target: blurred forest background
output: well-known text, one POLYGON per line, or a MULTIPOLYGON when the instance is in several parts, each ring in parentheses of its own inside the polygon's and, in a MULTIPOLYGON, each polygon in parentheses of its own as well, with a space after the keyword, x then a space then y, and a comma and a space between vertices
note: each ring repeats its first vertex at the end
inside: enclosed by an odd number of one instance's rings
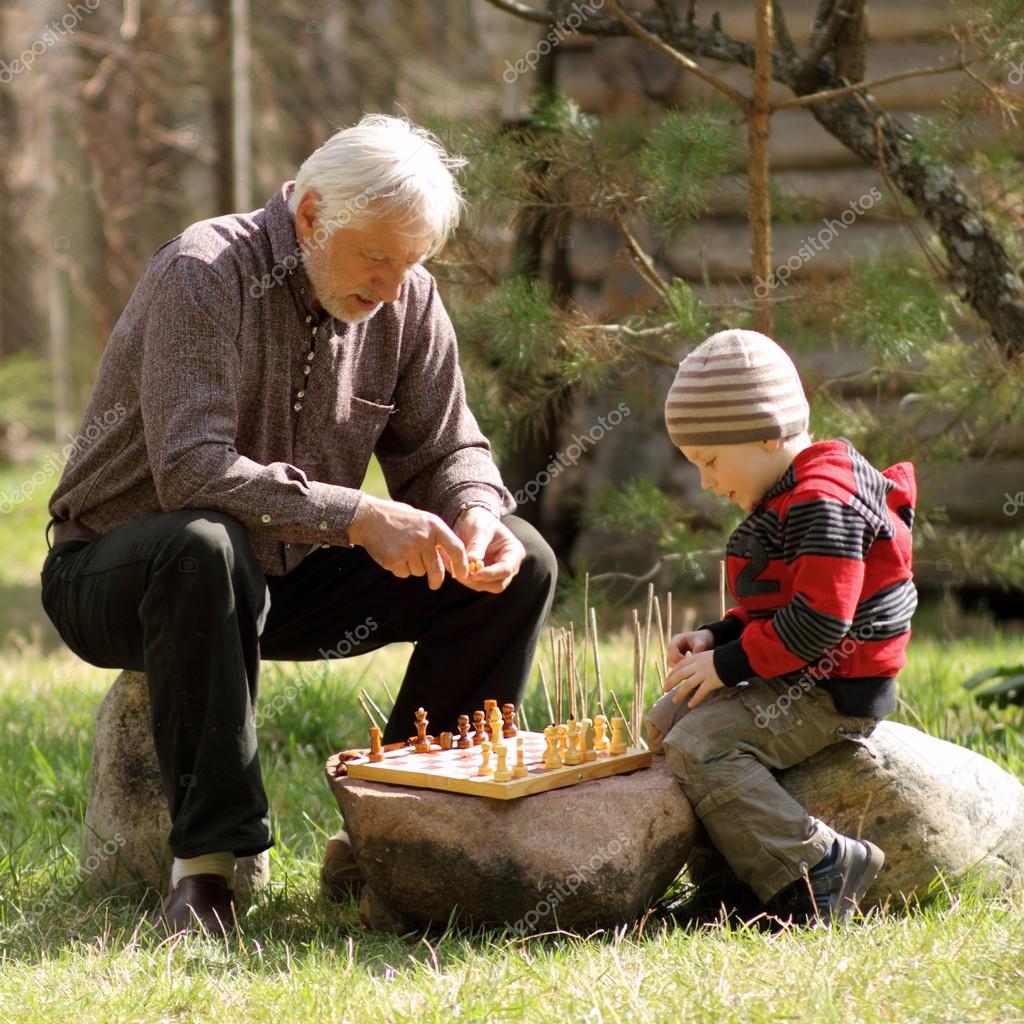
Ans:
POLYGON ((665 437, 661 408, 676 362, 715 328, 768 325, 802 370, 818 436, 846 435, 879 464, 911 457, 922 480, 916 565, 921 588, 1013 615, 1023 583, 1024 436, 1022 242, 1024 227, 1024 4, 919 1, 787 0, 773 4, 655 0, 627 5, 642 18, 630 27, 611 0, 552 0, 550 7, 513 0, 273 0, 32 0, 0 6, 0 460, 7 465, 0 514, 56 484, 62 448, 75 434, 106 339, 152 252, 194 220, 261 206, 329 134, 369 111, 400 113, 433 128, 451 150, 465 154, 469 214, 450 248, 430 265, 456 323, 472 403, 524 514, 546 532, 565 566, 570 610, 585 569, 607 600, 636 600, 646 582, 717 595, 717 562, 735 514, 700 492, 696 476, 665 437), (774 83, 762 97, 774 105, 761 157, 747 132, 757 108, 752 81, 758 16, 767 17, 774 83), (814 105, 799 98, 829 89, 841 95, 814 105))

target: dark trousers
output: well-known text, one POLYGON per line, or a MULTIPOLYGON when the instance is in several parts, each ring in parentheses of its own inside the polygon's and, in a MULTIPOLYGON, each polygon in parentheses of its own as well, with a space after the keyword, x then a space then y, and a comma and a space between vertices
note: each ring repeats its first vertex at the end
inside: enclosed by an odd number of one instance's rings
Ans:
POLYGON ((42 571, 42 605, 65 643, 83 660, 100 667, 142 671, 147 675, 153 735, 172 820, 171 849, 180 858, 227 850, 246 857, 273 845, 258 755, 255 718, 260 659, 305 661, 362 654, 398 640, 416 645, 383 736, 388 743, 414 733, 414 711, 426 707, 432 732, 455 728, 457 715, 481 708, 486 697, 518 703, 525 689, 534 649, 552 600, 556 571, 553 552, 533 527, 512 515, 502 520, 527 548, 523 567, 501 595, 477 594, 448 577, 440 589, 432 592, 423 578, 398 579, 376 564, 362 548, 318 548, 285 577, 265 576, 251 549, 245 528, 229 515, 207 509, 157 513, 126 524, 93 541, 74 540, 55 545, 47 555, 42 571))

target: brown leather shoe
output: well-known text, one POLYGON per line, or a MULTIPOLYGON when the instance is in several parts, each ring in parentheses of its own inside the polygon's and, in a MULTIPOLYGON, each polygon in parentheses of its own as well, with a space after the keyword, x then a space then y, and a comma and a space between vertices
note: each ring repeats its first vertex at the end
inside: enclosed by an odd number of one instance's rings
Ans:
POLYGON ((187 931, 203 931, 216 936, 225 934, 233 928, 235 920, 233 894, 222 874, 200 874, 183 877, 163 901, 160 919, 164 932, 169 935, 187 931))

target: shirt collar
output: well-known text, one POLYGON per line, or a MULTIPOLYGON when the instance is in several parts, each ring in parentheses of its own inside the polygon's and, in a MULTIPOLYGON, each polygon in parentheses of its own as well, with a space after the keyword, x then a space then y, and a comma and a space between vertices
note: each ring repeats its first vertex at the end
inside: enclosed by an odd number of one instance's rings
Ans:
POLYGON ((294 181, 287 181, 265 206, 267 228, 270 241, 274 267, 284 271, 286 281, 303 316, 312 318, 312 323, 318 324, 332 318, 326 312, 314 305, 311 298, 312 290, 302 259, 302 251, 295 232, 294 215, 289 208, 288 201, 294 189, 294 181))

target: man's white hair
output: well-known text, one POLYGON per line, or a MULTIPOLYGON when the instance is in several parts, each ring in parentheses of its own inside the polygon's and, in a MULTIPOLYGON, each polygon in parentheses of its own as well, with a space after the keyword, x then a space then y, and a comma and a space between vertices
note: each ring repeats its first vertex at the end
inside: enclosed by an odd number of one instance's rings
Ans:
POLYGON ((464 200, 452 173, 467 162, 461 157, 448 155, 435 135, 405 119, 379 114, 367 114, 355 125, 336 132, 326 143, 312 153, 299 168, 289 206, 293 215, 306 191, 314 190, 319 196, 316 206, 322 224, 327 229, 364 224, 378 216, 395 213, 403 225, 407 224, 411 235, 421 235, 432 239, 426 256, 437 254, 457 225, 464 200))

